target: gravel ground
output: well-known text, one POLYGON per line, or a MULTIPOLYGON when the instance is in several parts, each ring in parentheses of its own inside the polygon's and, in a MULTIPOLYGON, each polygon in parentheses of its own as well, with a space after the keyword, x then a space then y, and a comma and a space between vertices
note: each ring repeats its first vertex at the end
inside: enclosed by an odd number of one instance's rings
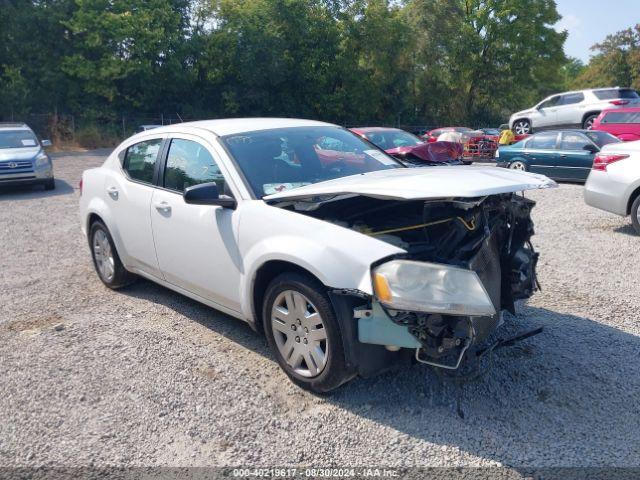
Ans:
POLYGON ((118 293, 104 288, 94 273, 77 218, 77 184, 83 169, 101 164, 106 152, 55 155, 57 186, 55 192, 11 190, 0 195, 0 466, 64 465, 209 466, 217 465, 382 466, 508 466, 512 468, 571 466, 640 466, 640 281, 639 240, 626 220, 584 206, 581 185, 562 184, 559 189, 530 193, 538 203, 534 214, 537 230, 534 243, 541 253, 540 278, 543 289, 508 322, 507 330, 514 332, 543 325, 545 332, 513 348, 498 351, 491 373, 464 390, 465 420, 455 414, 455 389, 441 383, 428 367, 416 366, 346 385, 332 396, 320 397, 299 390, 288 381, 268 352, 265 341, 245 324, 144 280, 118 293))

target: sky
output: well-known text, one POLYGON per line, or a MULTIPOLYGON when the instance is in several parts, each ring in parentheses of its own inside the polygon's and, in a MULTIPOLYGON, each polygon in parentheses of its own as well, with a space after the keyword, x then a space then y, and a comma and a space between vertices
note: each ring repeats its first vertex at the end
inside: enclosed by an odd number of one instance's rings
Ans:
POLYGON ((554 27, 558 30, 567 30, 569 34, 565 46, 566 55, 578 58, 586 64, 593 53, 589 50, 592 45, 601 41, 608 35, 630 27, 640 22, 640 0, 556 0, 558 11, 564 18, 554 27))

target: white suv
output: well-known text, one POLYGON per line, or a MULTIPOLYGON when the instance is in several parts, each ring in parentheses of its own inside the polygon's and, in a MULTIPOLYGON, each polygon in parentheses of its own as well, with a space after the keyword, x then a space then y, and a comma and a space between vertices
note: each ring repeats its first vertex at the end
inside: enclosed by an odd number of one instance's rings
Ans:
POLYGON ((509 126, 517 135, 530 134, 534 131, 551 128, 575 128, 590 129, 595 119, 602 110, 626 106, 632 106, 640 104, 640 95, 633 89, 616 87, 612 88, 593 89, 561 93, 548 97, 530 109, 514 113, 510 118, 509 126))

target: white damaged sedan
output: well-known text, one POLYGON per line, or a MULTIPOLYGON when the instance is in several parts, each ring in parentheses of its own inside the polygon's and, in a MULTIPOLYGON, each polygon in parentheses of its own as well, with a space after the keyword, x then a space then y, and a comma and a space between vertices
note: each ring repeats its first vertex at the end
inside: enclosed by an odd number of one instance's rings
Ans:
POLYGON ((101 167, 85 171, 81 183, 80 217, 98 275, 107 287, 119 289, 141 276, 247 322, 256 330, 264 333, 280 366, 296 384, 320 393, 331 390, 357 375, 366 376, 413 358, 439 368, 457 370, 501 323, 501 310, 513 310, 515 300, 530 297, 537 287, 535 271, 537 256, 529 240, 534 231, 530 215, 534 203, 516 192, 556 186, 545 176, 510 170, 459 166, 407 168, 346 129, 317 121, 255 118, 205 121, 167 126, 137 134, 118 146, 101 167))

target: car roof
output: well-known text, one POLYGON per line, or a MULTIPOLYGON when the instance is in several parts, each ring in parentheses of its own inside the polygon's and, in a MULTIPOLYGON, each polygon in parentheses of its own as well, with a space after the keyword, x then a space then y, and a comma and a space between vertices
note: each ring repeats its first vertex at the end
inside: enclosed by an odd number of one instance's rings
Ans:
POLYGON ((336 126, 332 124, 316 121, 299 119, 283 118, 232 118, 228 119, 223 119, 207 120, 188 122, 164 126, 153 129, 153 134, 160 134, 164 132, 175 132, 179 131, 190 132, 197 129, 211 132, 218 136, 223 136, 256 131, 282 128, 312 126, 336 126))
POLYGON ((0 122, 0 130, 20 130, 31 131, 31 127, 30 129, 27 124, 23 123, 15 122, 0 122))
POLYGON ((602 111, 602 114, 606 114, 614 112, 631 113, 640 112, 640 107, 617 107, 619 108, 614 108, 606 109, 602 111))
POLYGON ((369 133, 373 132, 392 131, 404 131, 400 129, 392 127, 360 127, 356 128, 351 128, 350 130, 357 133, 369 133))

